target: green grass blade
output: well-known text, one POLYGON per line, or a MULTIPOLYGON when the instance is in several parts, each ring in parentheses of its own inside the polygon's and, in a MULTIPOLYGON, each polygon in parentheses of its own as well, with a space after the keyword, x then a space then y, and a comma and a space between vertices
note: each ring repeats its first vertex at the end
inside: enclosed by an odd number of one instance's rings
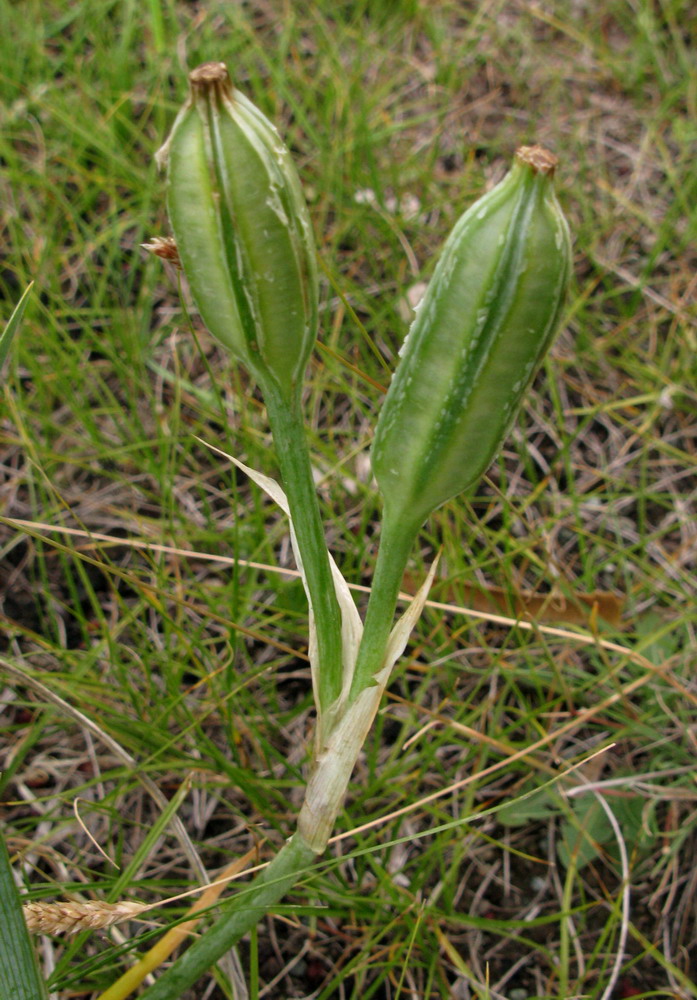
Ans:
POLYGON ((184 952, 158 980, 141 995, 141 1000, 174 1000, 195 984, 215 962, 257 924, 264 914, 290 891, 303 874, 316 860, 316 856, 297 833, 288 840, 269 865, 259 873, 251 886, 238 894, 224 914, 184 952))
POLYGON ((0 833, 0 996, 9 1000, 42 1000, 49 996, 40 972, 32 941, 23 916, 21 900, 14 881, 4 837, 0 833))
POLYGON ((19 327, 28 299, 30 293, 33 286, 33 281, 26 288, 6 325, 4 330, 0 336, 0 372, 1 372, 8 354, 13 339, 19 327))

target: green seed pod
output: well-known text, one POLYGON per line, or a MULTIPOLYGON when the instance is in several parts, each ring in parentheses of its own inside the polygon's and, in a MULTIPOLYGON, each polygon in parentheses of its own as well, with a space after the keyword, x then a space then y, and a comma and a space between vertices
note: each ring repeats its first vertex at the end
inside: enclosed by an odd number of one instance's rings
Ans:
POLYGON ((372 467, 385 502, 385 517, 414 530, 441 504, 476 483, 497 453, 517 413, 518 406, 556 332, 571 268, 571 251, 568 227, 554 193, 552 179, 557 159, 537 145, 519 149, 511 172, 462 216, 451 233, 400 354, 400 360, 379 417, 372 452, 372 467))
POLYGON ((189 73, 190 96, 178 115, 168 140, 158 154, 159 163, 167 162, 168 210, 181 264, 188 279, 195 304, 210 332, 262 381, 269 375, 288 399, 301 381, 316 336, 318 301, 316 253, 308 211, 294 165, 275 128, 249 100, 233 88, 224 63, 205 63, 189 73))

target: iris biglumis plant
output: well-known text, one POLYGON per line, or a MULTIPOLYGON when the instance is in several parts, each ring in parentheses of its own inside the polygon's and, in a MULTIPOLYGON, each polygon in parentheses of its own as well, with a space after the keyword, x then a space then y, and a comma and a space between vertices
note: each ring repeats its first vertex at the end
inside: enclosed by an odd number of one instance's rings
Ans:
POLYGON ((224 63, 205 63, 190 74, 190 94, 159 157, 167 166, 168 209, 178 254, 195 303, 210 332, 248 369, 264 396, 284 487, 242 466, 289 514, 295 555, 301 569, 310 607, 310 659, 318 719, 309 779, 296 830, 258 879, 230 903, 224 913, 143 996, 151 1000, 178 996, 281 898, 326 846, 352 772, 392 670, 424 605, 433 570, 403 617, 394 625, 398 592, 406 562, 421 525, 438 506, 475 485, 497 453, 515 417, 524 394, 557 331, 571 266, 570 233, 552 188, 556 158, 539 146, 519 148, 509 175, 461 216, 447 241, 405 344, 377 424, 371 459, 383 503, 380 549, 364 624, 345 583, 326 548, 302 420, 300 398, 303 374, 317 334, 318 291, 315 249, 308 212, 294 166, 273 125, 232 86, 224 63))

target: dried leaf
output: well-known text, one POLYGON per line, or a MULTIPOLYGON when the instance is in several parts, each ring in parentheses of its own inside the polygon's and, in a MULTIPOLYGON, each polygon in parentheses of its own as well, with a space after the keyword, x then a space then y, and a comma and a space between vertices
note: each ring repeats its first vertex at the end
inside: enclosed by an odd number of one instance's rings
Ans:
MULTIPOLYGON (((462 604, 476 611, 502 614, 523 620, 534 620, 540 622, 557 622, 590 626, 595 616, 615 627, 620 627, 624 603, 622 599, 611 592, 596 590, 590 593, 574 591, 566 595, 557 592, 543 595, 539 595, 523 590, 519 591, 493 586, 452 581, 439 599, 448 602, 462 604)), ((408 575, 404 578, 404 591, 411 592, 417 587, 414 578, 408 575)))
POLYGON ((385 659, 381 673, 377 675, 376 680, 386 671, 385 684, 392 668, 404 651, 410 635, 421 614, 429 593, 437 569, 440 553, 435 559, 424 582, 417 592, 404 613, 392 629, 386 650, 385 659))

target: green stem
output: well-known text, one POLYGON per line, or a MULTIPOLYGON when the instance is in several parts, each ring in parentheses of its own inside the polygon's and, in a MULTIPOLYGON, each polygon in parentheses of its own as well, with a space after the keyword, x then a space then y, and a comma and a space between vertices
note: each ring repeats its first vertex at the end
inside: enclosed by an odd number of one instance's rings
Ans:
MULTIPOLYGON (((342 677, 341 617, 335 592, 306 439, 298 393, 291 401, 282 396, 275 387, 264 382, 262 388, 281 472, 283 486, 287 496, 306 580, 316 628, 319 665, 318 689, 320 708, 327 709, 340 693, 342 677)), ((262 916, 292 888, 318 855, 297 831, 247 890, 238 892, 227 911, 142 995, 142 1000, 171 1000, 192 986, 221 956, 258 923, 262 916)))
MULTIPOLYGON (((231 947, 258 922, 262 915, 288 892, 319 855, 297 831, 263 872, 259 874, 248 890, 239 892, 224 915, 194 943, 156 983, 142 994, 141 1000, 170 1000, 188 989, 231 947)), ((384 521, 373 583, 352 691, 353 698, 369 684, 384 660, 385 649, 392 626, 402 576, 419 525, 395 524, 386 514, 384 521)), ((304 449, 295 451, 296 460, 287 461, 291 449, 283 449, 298 433, 298 429, 289 418, 291 410, 281 407, 280 434, 276 436, 278 412, 273 403, 269 412, 286 486, 298 487, 294 497, 296 503, 307 502, 307 479, 304 493, 300 486, 304 479, 299 473, 306 467, 297 461, 297 455, 307 455, 304 449)), ((294 522, 304 561, 308 551, 300 537, 294 511, 294 522)), ((312 524, 312 517, 299 519, 307 531, 312 524)))
POLYGON ((341 616, 333 582, 326 543, 308 449, 299 395, 288 401, 272 386, 264 385, 263 392, 282 477, 283 486, 288 499, 294 529, 304 568, 316 629, 319 665, 318 693, 320 710, 326 711, 340 694, 342 679, 342 653, 341 616))
POLYGON ((395 521, 386 509, 383 516, 379 548, 365 620, 364 629, 348 701, 353 702, 360 692, 370 684, 374 676, 380 669, 384 659, 387 642, 392 629, 399 591, 407 561, 422 522, 410 524, 401 520, 395 521))
POLYGON ((380 543, 364 627, 348 695, 339 702, 336 717, 330 720, 327 742, 321 745, 310 776, 298 822, 298 830, 319 855, 324 850, 343 802, 353 768, 373 721, 387 678, 374 679, 384 666, 403 572, 421 521, 392 517, 387 509, 383 518, 380 543))
POLYGON ((172 967, 161 975, 155 984, 141 993, 141 1000, 171 1000, 182 995, 188 989, 246 933, 257 924, 264 914, 294 886, 303 872, 315 861, 316 855, 296 833, 283 847, 268 866, 259 873, 249 888, 238 892, 227 911, 199 938, 182 954, 172 967))

